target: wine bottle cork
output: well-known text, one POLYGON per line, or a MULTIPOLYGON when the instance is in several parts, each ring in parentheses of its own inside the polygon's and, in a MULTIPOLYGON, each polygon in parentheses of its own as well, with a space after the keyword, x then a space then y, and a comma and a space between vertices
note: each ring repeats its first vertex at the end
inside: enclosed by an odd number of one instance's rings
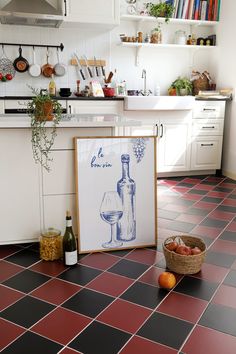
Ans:
POLYGON ((66 213, 66 217, 71 217, 71 214, 69 210, 67 210, 66 213))

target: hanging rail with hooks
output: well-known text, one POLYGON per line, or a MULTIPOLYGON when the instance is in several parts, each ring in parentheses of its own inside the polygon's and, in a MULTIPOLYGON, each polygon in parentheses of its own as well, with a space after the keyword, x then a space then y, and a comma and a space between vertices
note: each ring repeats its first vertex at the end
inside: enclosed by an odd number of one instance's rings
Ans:
POLYGON ((3 49, 5 45, 6 46, 10 46, 27 47, 37 47, 52 48, 56 48, 61 50, 62 52, 64 48, 64 46, 62 42, 60 45, 46 45, 36 44, 20 43, 0 43, 0 45, 1 45, 3 49))

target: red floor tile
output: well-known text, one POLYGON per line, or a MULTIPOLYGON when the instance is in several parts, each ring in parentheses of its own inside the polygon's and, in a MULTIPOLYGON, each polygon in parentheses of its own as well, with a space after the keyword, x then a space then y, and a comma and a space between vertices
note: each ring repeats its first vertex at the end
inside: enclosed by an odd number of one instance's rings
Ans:
POLYGON ((25 294, 23 294, 15 290, 10 289, 2 285, 0 285, 0 311, 14 303, 18 300, 25 296, 25 294))
POLYGON ((223 229, 210 227, 197 225, 194 229, 191 230, 191 234, 194 235, 204 236, 209 237, 213 239, 217 238, 222 231, 222 230, 223 229))
POLYGON ((210 248, 211 251, 214 251, 223 253, 232 254, 236 256, 236 243, 231 241, 223 240, 217 239, 210 248))
POLYGON ((213 203, 206 202, 202 201, 198 201, 200 202, 197 202, 193 205, 195 208, 206 209, 206 211, 208 210, 212 210, 216 208, 217 206, 217 204, 213 203))
POLYGON ((35 332, 44 336, 50 339, 58 342, 65 345, 69 342, 93 320, 80 314, 78 314, 63 308, 58 308, 47 316, 36 324, 36 325, 31 328, 31 331, 35 332))
POLYGON ((86 287, 112 296, 118 296, 126 290, 133 282, 133 280, 129 278, 114 274, 106 272, 104 272, 95 279, 89 283, 86 287))
POLYGON ((158 255, 155 251, 146 249, 137 249, 135 250, 134 250, 126 256, 125 257, 125 258, 149 265, 152 265, 157 262, 158 255))
POLYGON ((203 195, 195 194, 185 194, 183 198, 183 199, 195 201, 200 201, 198 200, 202 199, 203 195))
POLYGON ((212 301, 214 303, 215 303, 231 307, 236 308, 236 288, 222 284, 218 289, 212 301))
POLYGON ((25 332, 25 329, 22 328, 16 325, 5 320, 0 318, 0 350, 1 350, 13 341, 18 337, 25 332))
POLYGON ((201 271, 191 276, 193 276, 199 278, 201 278, 205 280, 209 280, 209 281, 221 283, 225 277, 228 272, 228 269, 214 265, 213 264, 203 263, 201 269, 201 271))
POLYGON ((221 205, 232 206, 236 206, 236 199, 225 199, 221 204, 221 205))
POLYGON ((169 225, 171 221, 168 219, 159 218, 158 221, 158 227, 161 228, 167 228, 169 225))
POLYGON ((219 186, 224 188, 235 189, 236 187, 236 185, 232 183, 222 182, 222 184, 221 182, 219 186))
POLYGON ((80 352, 73 350, 69 348, 67 348, 63 349, 60 353, 61 354, 78 354, 79 353, 80 354, 80 352))
POLYGON ((179 205, 171 204, 169 204, 167 205, 162 209, 170 211, 182 212, 186 212, 188 210, 189 206, 179 205))
POLYGON ((216 219, 224 220, 228 221, 232 220, 235 216, 235 214, 234 213, 226 212, 219 210, 216 210, 212 211, 212 212, 208 214, 208 217, 216 219))
POLYGON ((177 351, 173 349, 157 343, 152 342, 146 339, 136 336, 135 336, 131 338, 131 339, 128 343, 119 353, 122 354, 175 354, 179 353, 177 351))
POLYGON ((199 184, 195 186, 194 189, 197 190, 209 190, 209 191, 213 189, 215 186, 216 185, 201 184, 199 184))
POLYGON ((175 186, 175 188, 174 186, 171 190, 176 192, 180 194, 181 195, 183 195, 189 191, 190 189, 188 188, 175 186))
POLYGON ((164 300, 159 306, 156 311, 191 322, 196 323, 208 304, 208 302, 203 300, 184 295, 176 293, 172 291, 164 300))
POLYGON ((173 185, 175 185, 179 183, 179 181, 171 180, 158 180, 158 185, 175 186, 173 185))
POLYGON ((20 248, 16 246, 12 245, 5 245, 0 247, 0 259, 2 259, 20 250, 20 248))
POLYGON ((86 257, 81 259, 79 262, 81 264, 87 265, 101 270, 105 270, 109 268, 120 260, 118 257, 104 253, 93 253, 86 257))
POLYGON ((196 224, 196 225, 200 223, 205 217, 206 216, 196 215, 182 214, 175 219, 175 220, 187 222, 194 224, 196 224))
POLYGON ((12 263, 10 263, 6 261, 2 260, 1 262, 0 260, 0 270, 1 268, 0 277, 0 282, 2 282, 6 280, 12 276, 15 275, 20 272, 24 270, 25 269, 12 263))
POLYGON ((131 333, 135 333, 143 323, 150 315, 153 312, 150 310, 145 308, 121 299, 117 299, 100 315, 97 318, 97 320, 125 331, 131 333))
POLYGON ((199 179, 197 178, 185 178, 184 181, 186 183, 194 184, 195 185, 199 184, 199 179))
POLYGON ((226 230, 229 231, 236 232, 236 222, 235 221, 231 222, 227 227, 226 230))
POLYGON ((217 191, 210 191, 207 193, 207 197, 211 197, 224 198, 229 195, 229 193, 217 191))
POLYGON ((30 268, 31 270, 35 271, 51 276, 56 276, 58 275, 66 269, 67 267, 64 266, 63 262, 59 261, 52 261, 54 262, 46 261, 42 261, 34 265, 30 268))
POLYGON ((35 290, 31 293, 31 295, 38 298, 42 300, 44 300, 57 305, 61 304, 63 302, 76 293, 81 289, 81 287, 77 285, 69 283, 59 279, 53 279, 48 282, 35 290))
POLYGON ((235 354, 236 342, 236 338, 227 334, 203 327, 197 326, 193 331, 182 350, 186 354, 198 354, 202 353, 211 354, 235 354))

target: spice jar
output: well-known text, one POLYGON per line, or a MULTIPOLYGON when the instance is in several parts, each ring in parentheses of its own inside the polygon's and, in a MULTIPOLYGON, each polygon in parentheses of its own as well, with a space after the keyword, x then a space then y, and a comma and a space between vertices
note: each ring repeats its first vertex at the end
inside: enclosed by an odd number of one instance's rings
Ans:
POLYGON ((182 45, 186 45, 187 41, 186 35, 185 31, 179 30, 175 32, 175 44, 182 45))
POLYGON ((162 33, 160 27, 155 28, 153 31, 152 29, 151 36, 151 43, 160 44, 162 43, 162 33))
POLYGON ((62 238, 61 233, 60 231, 53 228, 49 228, 47 229, 41 233, 40 240, 40 258, 44 260, 52 260, 50 261, 57 260, 61 258, 62 258, 62 238))

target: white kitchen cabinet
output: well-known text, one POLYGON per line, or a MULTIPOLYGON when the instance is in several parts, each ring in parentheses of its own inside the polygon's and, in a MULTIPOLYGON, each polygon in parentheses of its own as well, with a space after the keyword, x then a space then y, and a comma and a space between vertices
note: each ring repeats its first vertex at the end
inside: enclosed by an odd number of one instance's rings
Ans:
POLYGON ((203 136, 197 136, 192 143, 191 166, 191 170, 213 170, 220 169, 221 167, 222 144, 223 136, 209 136, 211 137, 203 136))
POLYGON ((40 197, 39 174, 39 167, 35 164, 32 156, 31 143, 31 133, 30 129, 1 129, 0 132, 0 211, 1 218, 0 227, 0 244, 9 243, 28 242, 37 240, 40 232, 40 197))
POLYGON ((84 100, 86 101, 80 100, 73 101, 68 100, 67 102, 68 106, 68 112, 74 114, 72 113, 81 114, 114 114, 121 115, 123 112, 123 101, 115 100, 108 101, 104 100, 97 100, 91 101, 84 100))
POLYGON ((106 25, 110 25, 112 26, 120 24, 120 0, 101 0, 97 1, 91 0, 66 0, 66 15, 64 19, 65 24, 70 22, 79 24, 100 25, 104 26, 106 25))

